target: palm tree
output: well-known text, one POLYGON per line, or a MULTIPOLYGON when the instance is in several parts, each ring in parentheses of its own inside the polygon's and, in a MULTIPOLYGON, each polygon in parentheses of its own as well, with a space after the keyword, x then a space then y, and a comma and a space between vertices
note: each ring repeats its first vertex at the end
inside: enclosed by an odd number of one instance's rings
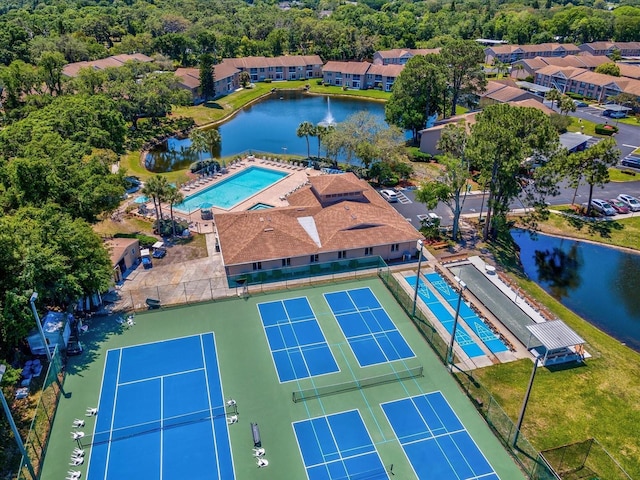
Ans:
POLYGON ((307 147, 308 153, 307 158, 310 158, 310 153, 309 136, 315 136, 316 129, 314 125, 310 122, 304 120, 298 127, 295 134, 299 137, 305 137, 307 143, 307 147))
POLYGON ((559 102, 559 111, 565 115, 568 115, 569 111, 574 112, 576 111, 576 106, 574 102, 571 98, 567 96, 563 96, 561 100, 559 102))
POLYGON ((142 193, 147 196, 152 198, 153 202, 159 229, 161 225, 160 224, 162 217, 161 202, 166 201, 167 193, 170 186, 165 176, 157 175, 148 180, 143 188, 142 193))
POLYGON ((213 159, 215 155, 215 152, 221 143, 221 136, 218 130, 214 128, 212 128, 205 130, 197 128, 192 130, 189 136, 191 143, 191 149, 196 152, 207 152, 210 154, 210 158, 213 159))
POLYGON ((552 102, 552 106, 553 108, 553 103, 556 102, 556 106, 559 107, 562 96, 563 96, 560 91, 554 88, 546 93, 545 98, 550 101, 552 102))
POLYGON ((182 203, 184 200, 184 196, 182 192, 176 187, 170 184, 166 194, 166 200, 169 204, 170 208, 170 216, 172 224, 172 228, 173 236, 176 237, 176 224, 174 220, 173 207, 178 204, 182 203))

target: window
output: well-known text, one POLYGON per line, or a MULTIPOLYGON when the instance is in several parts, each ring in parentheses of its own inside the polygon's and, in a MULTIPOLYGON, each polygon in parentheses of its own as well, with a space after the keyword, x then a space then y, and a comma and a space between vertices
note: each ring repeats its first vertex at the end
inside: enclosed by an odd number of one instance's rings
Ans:
POLYGON ((310 263, 317 263, 319 261, 319 257, 318 254, 315 254, 310 256, 310 263))
POLYGON ((254 262, 253 265, 253 270, 261 270, 262 268, 262 263, 260 262, 254 262))
POLYGON ((282 259, 282 267, 289 267, 291 264, 291 259, 289 258, 284 258, 286 259, 282 259))
POLYGON ((366 247, 364 253, 365 256, 369 256, 372 255, 373 249, 373 247, 366 247))
POLYGON ((397 244, 392 244, 391 247, 391 252, 395 252, 399 251, 399 244, 395 243, 397 244))
POLYGON ((338 252, 338 259, 343 259, 347 258, 347 251, 345 250, 338 252))

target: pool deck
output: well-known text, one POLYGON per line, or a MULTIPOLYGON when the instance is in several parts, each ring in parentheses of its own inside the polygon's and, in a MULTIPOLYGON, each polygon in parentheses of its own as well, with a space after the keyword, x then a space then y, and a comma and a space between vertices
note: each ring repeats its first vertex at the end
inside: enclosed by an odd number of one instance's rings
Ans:
MULTIPOLYGON (((227 174, 220 174, 198 181, 193 180, 188 187, 181 186, 181 191, 185 197, 191 196, 213 186, 250 167, 259 167, 288 173, 288 175, 275 183, 228 209, 212 207, 211 211, 215 214, 241 211, 245 211, 257 203, 263 203, 279 207, 289 206, 286 197, 297 188, 307 183, 310 177, 322 175, 321 171, 294 165, 293 163, 279 162, 271 160, 267 157, 262 158, 249 156, 241 160, 227 165, 227 174)), ((202 220, 199 208, 188 213, 174 209, 174 218, 184 220, 189 223, 191 231, 195 233, 213 233, 215 226, 213 220, 202 220)), ((147 216, 154 216, 153 202, 147 202, 146 206, 149 213, 147 216)), ((169 204, 162 203, 163 212, 169 212, 169 204)))

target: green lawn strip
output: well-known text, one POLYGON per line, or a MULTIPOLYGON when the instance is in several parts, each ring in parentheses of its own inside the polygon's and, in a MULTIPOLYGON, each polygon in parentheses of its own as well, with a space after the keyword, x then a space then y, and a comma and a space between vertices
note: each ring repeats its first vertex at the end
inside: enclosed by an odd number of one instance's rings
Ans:
POLYGON ((612 121, 615 120, 616 123, 623 123, 631 126, 640 127, 640 120, 636 117, 624 117, 626 118, 617 119, 612 119, 612 121))
POLYGON ((570 117, 572 122, 566 129, 570 132, 583 133, 586 135, 605 138, 604 136, 595 133, 595 127, 598 123, 587 120, 582 119, 580 123, 578 118, 574 117, 570 117), (584 129, 580 128, 584 125, 584 129))
MULTIPOLYGON (((595 357, 588 359, 585 366, 553 371, 541 367, 536 378, 523 425, 523 433, 539 451, 595 437, 623 466, 634 479, 640 475, 640 441, 634 433, 640 408, 640 385, 637 381, 640 375, 640 355, 633 351, 579 317, 550 296, 532 281, 514 273, 519 271, 514 246, 507 240, 493 245, 496 256, 511 272, 518 285, 537 301, 548 308, 554 315, 563 320, 587 341, 586 350, 595 357)), ((532 364, 528 359, 516 362, 498 365, 474 371, 473 375, 495 396, 512 419, 517 419, 531 372, 532 364)), ((603 471, 601 478, 611 478, 603 471)))
MULTIPOLYGON (((543 232, 557 235, 561 235, 573 238, 592 241, 609 245, 637 249, 640 244, 640 216, 629 217, 613 221, 602 220, 590 221, 586 221, 579 218, 569 217, 563 215, 551 214, 550 218, 539 225, 539 229, 543 232)), ((559 211, 563 211, 574 213, 566 206, 553 208, 559 211)))
POLYGON ((609 177, 612 182, 627 182, 636 181, 640 180, 640 176, 634 171, 621 167, 623 169, 615 168, 609 168, 609 177))

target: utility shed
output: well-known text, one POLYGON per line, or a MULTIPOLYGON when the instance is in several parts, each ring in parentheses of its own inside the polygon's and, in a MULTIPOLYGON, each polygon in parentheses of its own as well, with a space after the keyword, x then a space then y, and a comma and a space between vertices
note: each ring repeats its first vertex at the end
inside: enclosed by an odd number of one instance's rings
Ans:
MULTIPOLYGON (((526 326, 532 336, 541 345, 534 347, 531 351, 542 363, 542 365, 546 366, 577 361, 583 361, 585 357, 584 345, 585 341, 561 320, 554 320, 526 326)), ((533 342, 530 337, 529 345, 533 342)))
MULTIPOLYGON (((42 320, 42 326, 45 337, 51 352, 56 345, 60 349, 65 350, 68 343, 70 335, 70 328, 68 315, 63 313, 49 311, 42 320)), ((27 337, 27 340, 32 354, 37 355, 46 355, 45 348, 43 344, 42 338, 37 328, 34 328, 27 337)))

